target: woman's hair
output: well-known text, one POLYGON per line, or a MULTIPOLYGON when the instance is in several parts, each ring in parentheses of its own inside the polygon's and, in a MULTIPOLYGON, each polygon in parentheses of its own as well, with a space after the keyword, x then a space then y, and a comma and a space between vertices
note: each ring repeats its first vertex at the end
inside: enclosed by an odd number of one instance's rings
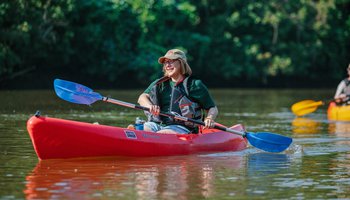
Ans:
MULTIPOLYGON (((182 59, 177 59, 180 63, 180 73, 183 75, 188 76, 192 75, 192 71, 190 67, 187 62, 182 59)), ((163 68, 164 76, 168 76, 168 75, 165 69, 165 66, 163 66, 163 68)))

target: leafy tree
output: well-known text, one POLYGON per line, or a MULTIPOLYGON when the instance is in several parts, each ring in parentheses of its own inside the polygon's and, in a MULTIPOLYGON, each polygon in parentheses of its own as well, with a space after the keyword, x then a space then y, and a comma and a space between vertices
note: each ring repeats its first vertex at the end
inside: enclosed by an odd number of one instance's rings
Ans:
POLYGON ((6 89, 12 85, 19 87, 25 86, 19 82, 30 82, 34 88, 42 85, 51 86, 53 78, 58 77, 87 82, 93 80, 95 86, 116 88, 131 87, 143 87, 162 74, 161 67, 157 62, 158 57, 164 54, 169 48, 180 48, 187 52, 190 65, 193 69, 194 75, 199 76, 210 86, 225 87, 258 86, 317 86, 321 84, 332 86, 345 76, 345 68, 349 62, 350 40, 350 0, 334 0, 312 1, 303 0, 263 1, 227 0, 220 1, 208 0, 199 1, 191 0, 152 0, 146 1, 136 0, 5 0, 0 3, 0 87, 6 89))

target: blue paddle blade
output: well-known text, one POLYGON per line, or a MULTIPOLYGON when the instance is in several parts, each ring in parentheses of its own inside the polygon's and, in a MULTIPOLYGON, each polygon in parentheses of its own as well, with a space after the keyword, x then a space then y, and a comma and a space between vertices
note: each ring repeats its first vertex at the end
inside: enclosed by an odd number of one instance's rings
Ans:
POLYGON ((288 148, 292 142, 292 138, 286 137, 281 135, 264 132, 260 133, 246 133, 246 137, 250 144, 253 146, 268 152, 281 152, 288 148))
POLYGON ((73 103, 80 104, 90 105, 95 102, 102 99, 103 98, 100 94, 95 92, 91 89, 85 86, 72 82, 59 79, 55 79, 54 82, 54 88, 57 95, 61 98, 65 100, 73 103))

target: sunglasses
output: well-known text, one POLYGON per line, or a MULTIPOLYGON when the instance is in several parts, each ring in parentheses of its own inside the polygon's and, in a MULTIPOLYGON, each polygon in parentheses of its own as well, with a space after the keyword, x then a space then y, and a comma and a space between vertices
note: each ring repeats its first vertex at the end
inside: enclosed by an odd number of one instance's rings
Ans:
POLYGON ((163 62, 163 65, 172 65, 173 64, 177 61, 179 60, 176 59, 174 60, 165 60, 167 61, 163 62))

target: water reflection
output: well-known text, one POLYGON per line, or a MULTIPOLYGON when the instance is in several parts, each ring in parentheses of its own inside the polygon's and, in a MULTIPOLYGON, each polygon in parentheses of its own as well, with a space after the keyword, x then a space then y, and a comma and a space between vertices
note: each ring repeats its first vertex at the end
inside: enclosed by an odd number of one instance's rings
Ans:
POLYGON ((248 155, 248 167, 247 169, 248 177, 254 177, 255 182, 251 183, 249 181, 247 188, 247 193, 254 199, 258 198, 262 195, 268 193, 271 189, 271 183, 273 183, 273 178, 281 174, 287 174, 288 171, 291 164, 289 158, 286 154, 264 153, 257 153, 248 155))
POLYGON ((58 160, 48 160, 40 161, 30 174, 26 178, 26 187, 24 191, 27 199, 77 199, 116 198, 139 199, 188 199, 219 198, 223 189, 229 190, 236 197, 247 194, 252 197, 270 191, 273 181, 266 185, 266 181, 275 176, 279 177, 283 174, 289 174, 291 163, 290 155, 258 152, 260 153, 237 154, 233 155, 220 154, 199 156, 189 156, 153 158, 93 158, 58 160), (246 178, 254 179, 254 182, 246 181, 246 178))
MULTIPOLYGON (((334 157, 331 161, 330 163, 332 163, 330 170, 334 172, 338 172, 337 175, 338 182, 337 180, 336 184, 339 189, 338 190, 343 192, 345 191, 349 192, 350 180, 350 144, 350 122, 338 121, 340 122, 333 122, 329 124, 328 130, 330 134, 333 133, 339 141, 335 141, 335 145, 337 150, 338 156, 334 157), (340 170, 343 173, 339 173, 340 170)), ((343 194, 338 196, 345 199, 346 198, 343 194)), ((347 198, 349 197, 348 195, 347 198)))
POLYGON ((288 157, 289 156, 285 154, 265 153, 255 153, 257 154, 252 154, 248 155, 248 170, 249 176, 262 176, 269 175, 277 173, 279 173, 290 165, 290 161, 288 157))
POLYGON ((292 122, 292 129, 294 134, 312 134, 319 133, 321 123, 309 118, 296 117, 292 122))
POLYGON ((350 122, 344 122, 340 121, 338 122, 333 122, 329 123, 329 127, 328 129, 329 133, 333 133, 337 135, 337 136, 344 137, 350 137, 350 122))
POLYGON ((338 138, 342 140, 336 142, 336 144, 341 145, 346 145, 350 147, 350 122, 332 122, 334 123, 330 123, 328 127, 328 130, 330 134, 333 134, 338 138))
POLYGON ((54 198, 63 199, 79 199, 109 197, 127 197, 131 199, 164 199, 169 197, 179 199, 188 199, 189 191, 197 190, 201 198, 207 198, 213 196, 214 173, 218 168, 239 169, 245 165, 241 156, 227 158, 223 157, 213 157, 185 156, 183 157, 153 158, 110 158, 55 160, 48 160, 40 161, 30 174, 26 178, 26 189, 23 191, 28 199, 50 199, 54 198))

